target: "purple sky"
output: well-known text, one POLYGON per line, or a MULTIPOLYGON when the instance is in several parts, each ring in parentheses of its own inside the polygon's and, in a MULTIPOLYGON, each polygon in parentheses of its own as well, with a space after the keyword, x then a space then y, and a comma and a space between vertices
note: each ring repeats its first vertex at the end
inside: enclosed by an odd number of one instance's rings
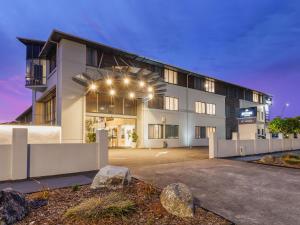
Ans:
POLYGON ((274 104, 272 110, 272 116, 280 115, 284 104, 288 102, 290 106, 285 111, 284 116, 293 116, 300 115, 300 4, 300 0, 239 0, 231 1, 209 0, 197 1, 140 0, 80 1, 54 1, 8 0, 1 1, 0 20, 0 122, 12 120, 29 106, 31 102, 31 91, 24 88, 25 60, 25 47, 16 40, 16 36, 46 40, 53 28, 97 41, 135 53, 197 72, 266 92, 274 95, 274 104))

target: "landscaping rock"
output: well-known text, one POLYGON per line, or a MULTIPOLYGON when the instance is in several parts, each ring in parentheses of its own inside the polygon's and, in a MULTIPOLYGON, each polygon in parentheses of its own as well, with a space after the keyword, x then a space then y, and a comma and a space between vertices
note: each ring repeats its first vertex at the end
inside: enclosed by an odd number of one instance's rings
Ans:
POLYGON ((0 192, 0 224, 13 224, 22 219, 27 215, 29 211, 28 207, 28 203, 25 198, 23 194, 18 192, 11 189, 5 189, 1 191, 0 192))
POLYGON ((263 163, 273 163, 276 159, 277 158, 271 155, 267 155, 265 156, 264 156, 259 160, 263 163))
POLYGON ((185 184, 181 183, 173 183, 175 184, 171 184, 164 188, 160 196, 160 200, 163 207, 170 213, 179 217, 193 217, 194 215, 194 199, 192 194, 190 190, 185 184))
POLYGON ((131 176, 130 171, 129 169, 125 167, 113 166, 106 166, 102 168, 101 168, 94 178, 94 179, 91 186, 92 189, 102 188, 106 187, 106 188, 114 190, 117 189, 125 187, 123 186, 129 184, 131 180, 131 176))
POLYGON ((47 205, 48 204, 48 200, 44 199, 35 199, 37 200, 33 200, 29 202, 29 207, 33 209, 36 209, 47 205))

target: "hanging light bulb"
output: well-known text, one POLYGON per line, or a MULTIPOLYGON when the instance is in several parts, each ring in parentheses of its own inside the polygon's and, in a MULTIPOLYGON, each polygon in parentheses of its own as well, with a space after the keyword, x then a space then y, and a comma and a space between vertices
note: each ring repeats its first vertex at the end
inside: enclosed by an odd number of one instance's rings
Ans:
POLYGON ((152 97, 154 97, 152 93, 150 93, 149 92, 148 97, 150 100, 154 98, 152 97))
POLYGON ((139 84, 140 87, 144 87, 145 86, 145 82, 144 81, 140 81, 139 84))
POLYGON ((114 96, 116 92, 115 91, 114 89, 111 89, 109 92, 110 95, 113 96, 114 96))
POLYGON ((135 93, 134 92, 130 92, 129 94, 129 98, 133 99, 135 97, 135 93))
POLYGON ((111 86, 113 82, 111 78, 107 78, 106 80, 106 84, 110 86, 110 84, 111 86))
POLYGON ((97 85, 93 83, 91 85, 90 83, 89 89, 93 91, 95 91, 97 89, 97 85))
POLYGON ((129 78, 125 77, 123 81, 124 81, 124 84, 128 85, 130 82, 129 78))
POLYGON ((148 92, 153 92, 153 87, 149 86, 148 88, 148 92))

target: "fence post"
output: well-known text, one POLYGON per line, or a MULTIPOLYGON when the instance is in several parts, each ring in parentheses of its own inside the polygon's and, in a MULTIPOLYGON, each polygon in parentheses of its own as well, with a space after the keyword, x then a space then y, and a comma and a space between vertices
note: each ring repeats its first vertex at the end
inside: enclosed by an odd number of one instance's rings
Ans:
POLYGON ((218 157, 218 141, 217 136, 215 132, 211 132, 209 135, 209 157, 210 159, 218 157))
POLYGON ((294 144, 294 134, 289 134, 289 135, 290 149, 288 150, 294 150, 294 146, 293 148, 294 144))
POLYGON ((278 139, 282 140, 281 141, 281 151, 284 151, 284 137, 282 133, 279 133, 278 135, 278 139))
POLYGON ((102 129, 103 130, 97 130, 96 133, 96 139, 98 155, 98 169, 100 169, 108 165, 108 133, 107 131, 102 129))
POLYGON ((27 177, 27 169, 28 171, 27 164, 27 154, 28 136, 28 132, 27 128, 13 128, 12 131, 12 135, 11 156, 11 179, 13 180, 26 179, 27 177))
POLYGON ((266 139, 267 139, 269 144, 268 145, 268 152, 271 152, 272 150, 272 134, 270 133, 266 133, 266 139))

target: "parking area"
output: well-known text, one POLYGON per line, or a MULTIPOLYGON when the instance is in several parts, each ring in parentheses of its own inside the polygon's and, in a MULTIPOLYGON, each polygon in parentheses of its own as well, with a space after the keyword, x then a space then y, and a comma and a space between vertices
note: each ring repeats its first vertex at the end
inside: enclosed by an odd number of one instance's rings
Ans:
POLYGON ((191 148, 177 148, 155 149, 109 149, 109 164, 114 165, 121 166, 125 166, 130 168, 134 168, 142 166, 162 164, 174 163, 178 162, 191 161, 195 160, 208 159, 208 147, 195 147, 191 148))

